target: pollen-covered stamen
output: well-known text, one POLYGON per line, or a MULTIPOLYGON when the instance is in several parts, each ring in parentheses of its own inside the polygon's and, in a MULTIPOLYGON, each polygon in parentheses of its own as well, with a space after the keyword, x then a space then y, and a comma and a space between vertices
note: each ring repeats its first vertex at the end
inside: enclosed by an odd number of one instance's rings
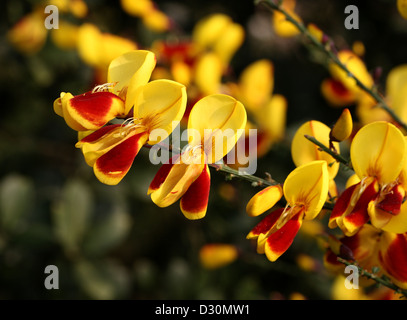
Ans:
POLYGON ((99 92, 108 92, 113 89, 118 82, 114 82, 110 83, 107 83, 100 85, 95 86, 92 91, 92 93, 99 92))
POLYGON ((144 127, 140 122, 141 119, 130 117, 123 121, 124 122, 120 125, 120 129, 118 132, 114 133, 114 136, 115 138, 120 137, 126 137, 129 133, 138 128, 142 128, 144 127))
POLYGON ((193 145, 187 145, 181 157, 178 161, 181 161, 186 164, 200 164, 205 163, 205 155, 203 151, 203 147, 200 143, 199 145, 191 146, 193 145))
POLYGON ((274 232, 277 230, 281 229, 289 220, 302 211, 304 211, 305 207, 304 205, 300 205, 296 204, 293 205, 287 204, 283 211, 281 215, 274 226, 270 231, 274 232))

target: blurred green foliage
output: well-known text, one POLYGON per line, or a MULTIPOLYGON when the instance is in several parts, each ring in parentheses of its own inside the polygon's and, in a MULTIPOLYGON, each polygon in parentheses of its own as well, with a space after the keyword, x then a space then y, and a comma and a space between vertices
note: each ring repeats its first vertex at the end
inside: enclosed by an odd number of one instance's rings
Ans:
MULTIPOLYGON (((62 90, 80 94, 93 85, 92 69, 83 63, 76 52, 60 50, 48 39, 43 49, 35 55, 23 55, 16 51, 3 36, 0 40, 0 81, 2 104, 0 115, 0 299, 252 299, 289 298, 291 293, 298 292, 311 299, 330 299, 333 275, 321 268, 314 272, 303 271, 296 263, 298 253, 306 253, 320 261, 323 253, 316 239, 300 233, 287 253, 275 263, 270 263, 264 256, 256 254, 254 245, 244 238, 257 221, 245 214, 246 203, 258 189, 250 186, 248 182, 236 180, 226 181, 222 173, 213 172, 211 194, 207 216, 202 221, 187 221, 182 215, 177 204, 163 209, 156 207, 146 194, 148 186, 158 168, 148 162, 148 150, 142 150, 131 171, 120 185, 113 187, 100 184, 74 145, 77 137, 53 111, 52 104, 62 90), (239 260, 221 269, 205 270, 199 263, 199 248, 210 241, 235 244, 241 252, 239 260), (52 264, 59 268, 59 290, 46 290, 44 268, 52 264), (223 185, 231 189, 231 198, 225 198, 219 191, 223 185)), ((275 63, 275 91, 286 96, 289 102, 287 140, 275 146, 265 158, 259 160, 258 177, 268 171, 277 181, 283 181, 293 166, 289 152, 290 137, 298 124, 310 119, 320 120, 330 125, 341 112, 327 106, 320 95, 319 86, 328 71, 312 61, 320 56, 311 56, 298 39, 279 39, 269 31, 268 14, 255 8, 251 1, 197 1, 156 1, 162 10, 174 16, 187 34, 198 19, 212 12, 225 12, 247 29, 246 41, 232 62, 236 75, 254 59, 269 58, 275 63)), ((339 46, 344 47, 356 40, 365 42, 367 65, 382 67, 385 74, 392 67, 405 62, 407 29, 398 18, 394 1, 374 1, 360 6, 360 30, 346 31, 343 25, 343 2, 298 0, 298 6, 304 20, 316 23, 336 40, 339 46)), ((160 35, 148 30, 135 18, 127 16, 115 1, 89 0, 89 20, 108 32, 126 34, 142 45, 147 46, 160 35)), ((33 7, 37 1, 4 1, 0 22, 2 35, 33 7)))

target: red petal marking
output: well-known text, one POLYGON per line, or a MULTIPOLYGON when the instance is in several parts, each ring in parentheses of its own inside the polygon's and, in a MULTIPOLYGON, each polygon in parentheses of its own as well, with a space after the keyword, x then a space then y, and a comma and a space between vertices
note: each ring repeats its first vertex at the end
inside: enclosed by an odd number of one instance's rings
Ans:
POLYGON ((137 154, 148 138, 148 133, 144 132, 130 136, 115 147, 97 159, 94 169, 97 176, 103 183, 110 184, 117 184, 126 174, 129 170, 137 154))
POLYGON ((273 211, 264 218, 251 230, 250 235, 254 236, 267 233, 276 223, 279 218, 284 210, 284 207, 273 211))
POLYGON ((88 92, 81 95, 75 96, 69 101, 69 104, 81 118, 82 118, 98 127, 102 126, 117 116, 118 112, 114 112, 116 111, 111 109, 118 106, 114 104, 124 104, 123 100, 114 94, 110 92, 88 92))
POLYGON ((331 215, 329 220, 332 220, 341 216, 345 213, 348 207, 353 193, 358 184, 355 184, 345 190, 337 200, 332 211, 331 215))
POLYGON ((271 255, 267 251, 265 251, 267 255, 270 260, 274 261, 286 251, 291 245, 297 233, 301 226, 302 222, 302 218, 303 214, 300 212, 291 219, 281 228, 274 232, 267 238, 266 245, 270 251, 271 255))
POLYGON ((342 82, 339 81, 334 79, 330 79, 329 83, 331 88, 333 92, 334 93, 341 97, 350 95, 350 91, 344 86, 342 82))
POLYGON ((406 234, 397 234, 395 238, 389 245, 385 252, 380 252, 380 259, 383 266, 387 273, 398 281, 404 284, 403 287, 407 289, 407 239, 406 234))
POLYGON ((164 182, 170 172, 172 167, 174 163, 176 163, 180 156, 180 154, 176 154, 176 155, 172 157, 169 161, 169 163, 166 163, 162 164, 150 184, 147 195, 158 189, 164 182))
POLYGON ((189 219, 199 219, 204 217, 206 213, 208 202, 210 190, 210 176, 209 167, 205 164, 203 171, 199 176, 190 186, 186 192, 182 197, 180 203, 181 210, 185 216, 189 219))
POLYGON ((361 226, 369 221, 369 217, 367 209, 369 202, 375 198, 379 194, 375 188, 375 180, 369 184, 360 196, 355 206, 351 212, 343 218, 347 221, 347 222, 357 227, 361 227, 361 226))
POLYGON ((386 194, 383 200, 375 206, 382 210, 397 216, 400 212, 400 208, 403 202, 404 198, 404 193, 401 186, 397 185, 392 188, 390 192, 386 194))
POLYGON ((90 143, 96 141, 105 135, 121 125, 119 124, 114 124, 116 125, 111 125, 105 126, 101 128, 90 134, 81 140, 79 141, 85 143, 90 143))

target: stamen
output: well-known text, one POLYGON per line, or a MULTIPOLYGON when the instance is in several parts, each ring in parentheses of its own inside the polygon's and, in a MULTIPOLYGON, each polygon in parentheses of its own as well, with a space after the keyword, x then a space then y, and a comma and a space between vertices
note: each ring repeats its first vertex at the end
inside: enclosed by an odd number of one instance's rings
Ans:
POLYGON ((118 82, 114 82, 112 83, 107 83, 100 85, 95 86, 92 91, 92 93, 101 92, 105 92, 110 90, 114 88, 114 87, 117 83, 118 82))

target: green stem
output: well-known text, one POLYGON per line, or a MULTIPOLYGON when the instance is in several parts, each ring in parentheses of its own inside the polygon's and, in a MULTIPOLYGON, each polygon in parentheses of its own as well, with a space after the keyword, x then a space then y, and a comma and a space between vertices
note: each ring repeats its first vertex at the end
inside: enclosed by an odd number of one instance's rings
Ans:
POLYGON ((396 285, 386 278, 380 277, 366 270, 361 267, 355 262, 351 262, 339 257, 337 257, 338 262, 339 262, 348 266, 356 266, 358 269, 359 274, 373 280, 378 283, 391 289, 407 298, 407 290, 401 288, 396 285))
POLYGON ((341 155, 327 147, 316 139, 317 138, 308 135, 304 135, 304 137, 316 145, 323 151, 329 154, 336 160, 341 163, 342 163, 351 169, 352 169, 352 167, 350 161, 342 157, 341 155))
POLYGON ((387 104, 381 95, 377 92, 369 88, 356 77, 339 59, 336 54, 332 49, 332 46, 328 46, 320 41, 308 31, 307 27, 303 23, 298 21, 291 16, 281 5, 281 1, 265 0, 255 0, 255 4, 265 3, 270 9, 275 10, 281 12, 285 16, 287 20, 297 27, 297 29, 313 43, 319 50, 323 52, 339 67, 350 77, 355 80, 357 86, 363 90, 371 96, 378 104, 377 106, 381 108, 387 112, 403 129, 407 131, 407 126, 387 104))

